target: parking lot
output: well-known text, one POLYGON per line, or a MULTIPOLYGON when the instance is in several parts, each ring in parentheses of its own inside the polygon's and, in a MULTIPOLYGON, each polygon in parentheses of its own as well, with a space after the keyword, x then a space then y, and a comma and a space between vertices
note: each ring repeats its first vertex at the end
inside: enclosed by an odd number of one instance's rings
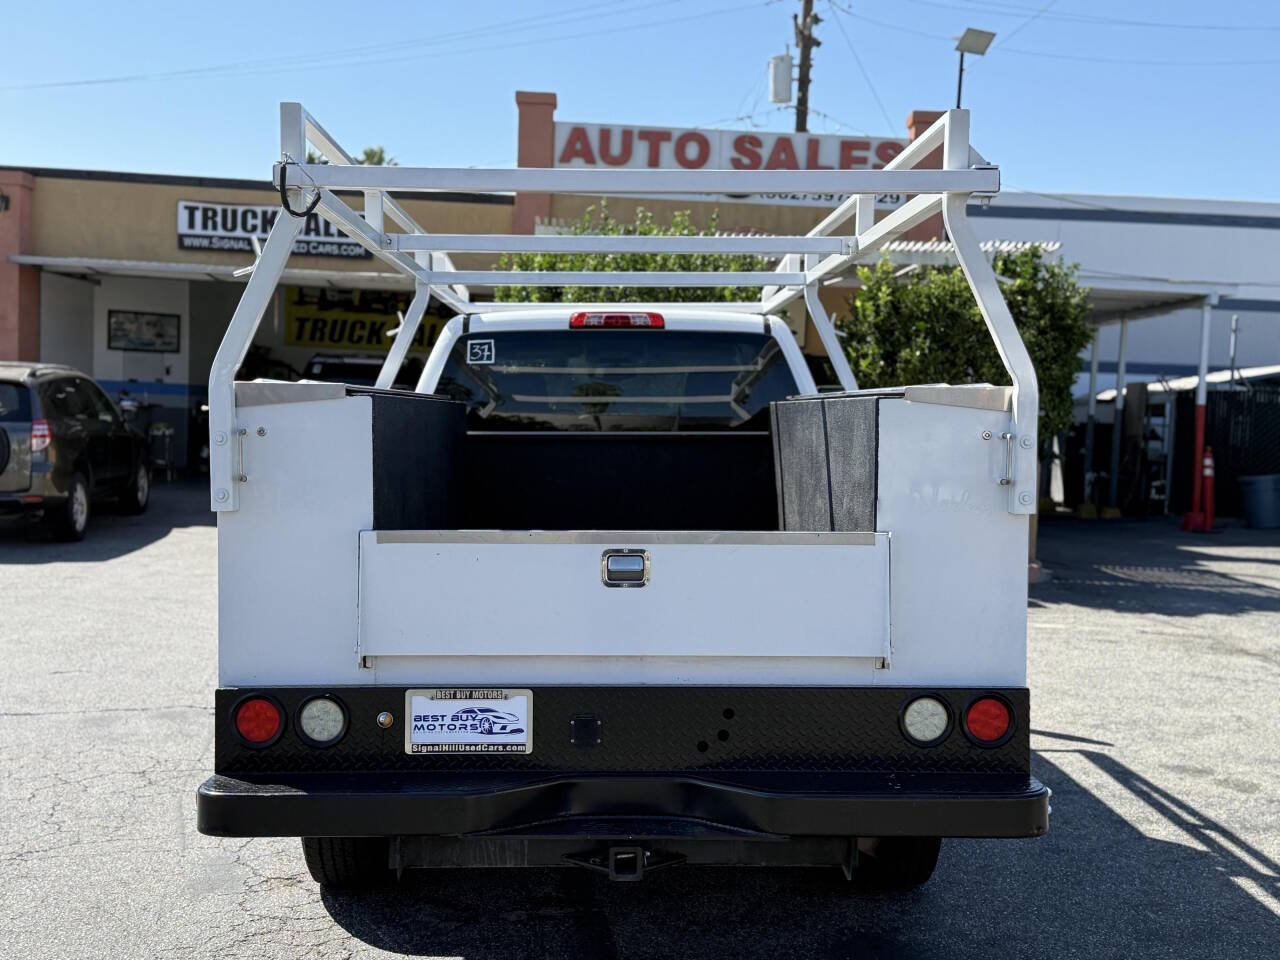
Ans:
POLYGON ((1170 957, 1275 958, 1280 945, 1280 536, 1241 529, 1192 538, 1165 521, 1094 523, 1059 520, 1043 523, 1040 554, 1054 579, 1031 588, 1029 657, 1035 773, 1054 790, 1051 832, 1039 841, 947 841, 933 881, 903 897, 858 896, 836 874, 683 868, 658 873, 637 884, 613 884, 579 870, 410 875, 396 888, 364 899, 321 893, 306 873, 297 840, 217 841, 194 832, 195 789, 212 768, 212 695, 216 682, 215 532, 204 489, 179 484, 156 488, 151 510, 141 517, 98 515, 84 544, 55 544, 34 531, 0 530, 0 858, 0 954, 15 957, 322 957, 406 955, 481 958, 564 957, 1170 957))

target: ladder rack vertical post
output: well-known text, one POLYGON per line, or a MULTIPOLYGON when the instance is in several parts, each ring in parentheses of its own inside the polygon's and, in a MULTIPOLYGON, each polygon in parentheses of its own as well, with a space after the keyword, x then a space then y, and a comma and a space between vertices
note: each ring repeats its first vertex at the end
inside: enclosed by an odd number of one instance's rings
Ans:
POLYGON ((213 361, 209 383, 210 475, 211 508, 217 512, 238 510, 240 464, 232 464, 238 444, 234 442, 237 429, 234 386, 235 374, 243 361, 305 220, 282 210, 275 221, 213 361))
POLYGON ((417 280, 414 296, 405 314, 399 329, 385 359, 374 386, 381 389, 391 389, 416 334, 430 301, 429 278, 417 280))
MULTIPOLYGON (((967 218, 968 193, 945 193, 943 205, 944 222, 953 242, 958 262, 975 295, 976 302, 1012 382, 1011 479, 1008 509, 1013 514, 1034 514, 1038 508, 1037 472, 1038 386, 1033 365, 1001 292, 996 276, 973 232, 967 218)), ((949 110, 945 115, 943 169, 968 168, 970 161, 969 132, 969 114, 967 110, 949 110)))
MULTIPOLYGON (((857 382, 834 327, 819 297, 819 283, 815 281, 806 284, 804 288, 804 302, 831 362, 839 383, 845 391, 853 391, 858 389, 857 382)), ((805 257, 806 270, 810 270, 817 266, 820 257, 812 254, 805 257)))

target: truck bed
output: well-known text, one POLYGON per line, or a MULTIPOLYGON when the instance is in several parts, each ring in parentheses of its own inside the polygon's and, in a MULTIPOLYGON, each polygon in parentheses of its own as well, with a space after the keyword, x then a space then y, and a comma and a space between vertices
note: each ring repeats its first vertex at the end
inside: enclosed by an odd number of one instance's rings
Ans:
POLYGON ((349 388, 350 394, 372 396, 374 529, 591 530, 684 530, 773 531, 779 529, 773 446, 767 417, 757 429, 738 431, 632 433, 513 431, 486 432, 466 429, 462 404, 433 396, 349 388))

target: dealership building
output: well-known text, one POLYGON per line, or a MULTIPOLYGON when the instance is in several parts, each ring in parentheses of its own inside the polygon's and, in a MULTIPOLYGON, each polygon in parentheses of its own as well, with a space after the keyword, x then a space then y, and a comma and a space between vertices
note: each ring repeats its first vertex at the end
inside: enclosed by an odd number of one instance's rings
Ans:
MULTIPOLYGON (((197 447, 197 418, 212 361, 259 245, 280 210, 278 194, 264 176, 262 181, 0 166, 0 358, 66 362, 90 374, 113 396, 127 398, 145 412, 147 424, 169 434, 172 461, 181 468, 197 447)), ((1230 367, 1260 369, 1280 363, 1280 204, 1192 199, 1025 193, 1007 186, 1018 175, 1005 170, 1006 190, 989 202, 970 206, 973 227, 990 250, 1034 244, 1078 267, 1089 289, 1098 338, 1082 358, 1078 395, 1099 394, 1123 382, 1166 381, 1230 367)), ((554 93, 516 93, 516 163, 523 167, 630 167, 684 169, 856 169, 881 167, 937 117, 937 112, 913 111, 902 135, 880 137, 683 129, 646 124, 576 122, 559 118, 554 93)), ((312 214, 261 325, 245 373, 252 376, 305 377, 316 358, 355 359, 383 353, 413 291, 408 280, 312 214)), ((436 193, 398 196, 405 209, 430 232, 521 233, 561 229, 600 198, 530 194, 507 196, 436 193)), ((689 210, 696 225, 715 221, 726 232, 803 234, 843 199, 837 196, 777 195, 756 197, 610 198, 610 213, 625 221, 642 205, 664 223, 674 211, 689 210)), ((920 225, 888 251, 902 266, 953 262, 939 219, 920 225)), ((829 311, 844 314, 855 278, 846 277, 821 292, 829 311)), ((434 305, 423 323, 416 351, 427 351, 448 312, 434 305)), ((821 351, 803 312, 788 317, 807 352, 821 351)), ((454 257, 461 269, 492 266, 474 255, 454 257)), ((906 198, 878 196, 877 208, 891 209, 906 198)), ((1104 402, 1091 412, 1106 421, 1110 405, 1104 402)), ((264 144, 264 174, 273 152, 264 144)))

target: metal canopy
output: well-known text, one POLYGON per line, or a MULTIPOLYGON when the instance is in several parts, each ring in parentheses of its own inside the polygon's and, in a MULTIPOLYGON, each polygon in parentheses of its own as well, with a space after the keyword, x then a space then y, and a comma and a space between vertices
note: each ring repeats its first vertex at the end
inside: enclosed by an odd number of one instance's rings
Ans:
MULTIPOLYGON (((16 253, 8 258, 11 263, 39 267, 50 272, 77 277, 116 276, 202 281, 229 281, 244 282, 247 278, 246 268, 223 264, 48 256, 16 253)), ((286 267, 280 277, 281 281, 294 285, 346 289, 413 290, 414 280, 401 273, 290 268, 286 267)))
POLYGON ((1117 276, 1108 274, 1081 272, 1078 279, 1081 285, 1089 288, 1089 300, 1092 311, 1090 322, 1098 326, 1165 314, 1188 307, 1197 307, 1207 300, 1216 301, 1219 297, 1234 295, 1236 286, 1196 281, 1184 282, 1157 278, 1117 276))
MULTIPOLYGON (((1245 384, 1255 381, 1268 381, 1280 378, 1280 364, 1254 367, 1218 370, 1210 372, 1205 377, 1206 384, 1211 386, 1245 384)), ((1156 395, 1172 392, 1188 392, 1197 390, 1200 385, 1199 375, 1188 375, 1149 382, 1147 386, 1148 393, 1156 395)), ((1097 402, 1104 403, 1114 402, 1118 392, 1114 387, 1097 392, 1096 397, 1097 402)))
MULTIPOLYGON (((1012 422, 1006 437, 1010 452, 1009 512, 1028 515, 1036 510, 1038 389, 1035 374, 991 268, 967 220, 966 205, 972 197, 997 193, 1000 173, 969 146, 969 111, 950 110, 880 170, 676 170, 480 169, 360 166, 299 103, 281 103, 280 157, 272 172, 285 212, 275 220, 212 366, 210 380, 211 492, 214 511, 237 510, 239 485, 235 437, 244 431, 236 420, 234 378, 307 214, 314 211, 415 285, 415 296, 378 379, 387 383, 405 349, 430 296, 461 314, 496 311, 494 305, 473 302, 468 285, 504 284, 657 287, 762 287, 761 300, 736 313, 769 317, 802 297, 842 386, 858 389, 848 361, 818 295, 819 286, 873 256, 911 227, 941 212, 959 262, 1013 384, 1012 422), (804 237, 570 237, 537 234, 484 237, 432 236, 388 194, 431 191, 585 193, 596 195, 675 194, 828 193, 848 197, 804 237), (540 271, 457 270, 448 253, 460 251, 505 253, 536 252, 753 253, 782 255, 774 270, 731 272, 540 271), (903 205, 877 222, 874 195, 890 191, 914 195, 903 205), (361 216, 334 190, 360 190, 365 200, 361 216), (941 148, 942 169, 918 169, 923 161, 941 148), (320 151, 329 163, 305 163, 308 144, 320 151)), ((707 304, 664 304, 664 309, 701 308, 707 304)))

